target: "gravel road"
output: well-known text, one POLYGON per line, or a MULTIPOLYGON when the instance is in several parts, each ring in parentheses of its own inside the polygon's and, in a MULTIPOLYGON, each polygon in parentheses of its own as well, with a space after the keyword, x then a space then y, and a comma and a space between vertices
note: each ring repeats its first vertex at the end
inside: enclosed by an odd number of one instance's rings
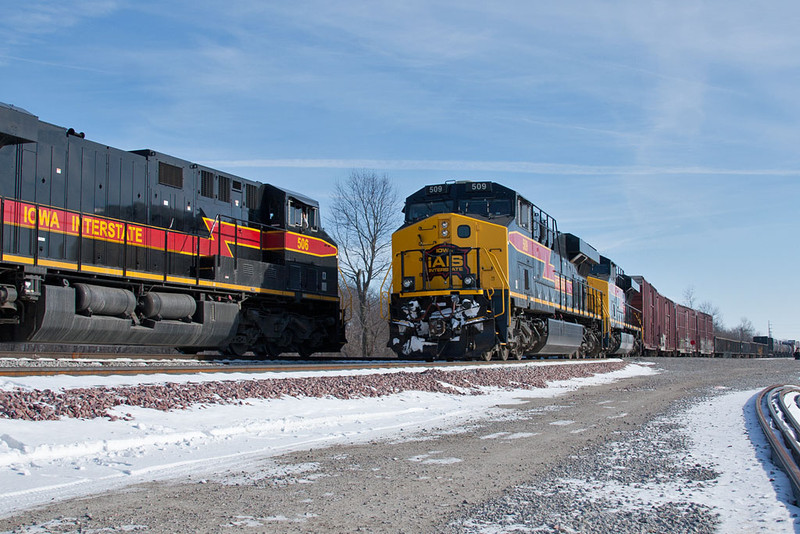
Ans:
POLYGON ((719 385, 736 391, 798 381, 800 363, 790 360, 650 359, 661 372, 606 385, 587 387, 556 399, 532 399, 506 407, 503 416, 480 420, 466 427, 435 429, 401 436, 393 440, 319 449, 267 459, 243 472, 225 472, 200 480, 189 479, 140 485, 116 492, 63 502, 0 520, 0 530, 18 533, 121 532, 187 533, 192 532, 247 533, 270 532, 533 532, 648 532, 715 532, 720 520, 714 510, 687 501, 655 505, 637 496, 596 498, 589 489, 611 481, 635 484, 662 477, 699 485, 717 476, 710 467, 680 461, 685 438, 664 422, 664 417, 699 399, 719 393, 719 385), (628 468, 623 472, 613 468, 623 449, 628 468), (653 449, 654 435, 659 437, 659 448, 653 449), (565 480, 583 481, 587 484, 567 484, 565 480))

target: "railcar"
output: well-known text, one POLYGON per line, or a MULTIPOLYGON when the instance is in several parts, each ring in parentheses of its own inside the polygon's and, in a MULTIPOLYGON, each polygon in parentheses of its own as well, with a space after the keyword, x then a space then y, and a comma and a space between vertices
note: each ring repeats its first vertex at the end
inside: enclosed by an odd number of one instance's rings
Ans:
POLYGON ((0 113, 0 340, 14 342, 132 345, 175 347, 186 352, 215 349, 234 356, 250 351, 262 357, 293 351, 302 355, 339 350, 345 341, 338 289, 336 244, 320 226, 319 204, 308 196, 254 181, 151 150, 123 151, 87 140, 82 133, 44 122, 22 109, 2 104, 0 113))
POLYGON ((609 323, 604 318, 603 290, 589 284, 587 277, 600 258, 596 250, 577 236, 559 232, 556 220, 517 192, 494 182, 464 182, 428 185, 406 198, 404 224, 392 236, 393 276, 390 300, 390 346, 400 357, 427 359, 519 359, 527 355, 598 356, 608 351, 609 323))
POLYGON ((633 293, 631 301, 634 307, 642 310, 642 352, 649 356, 709 356, 715 353, 713 323, 710 315, 676 303, 658 292, 658 290, 642 276, 632 277, 639 285, 639 290, 633 293))
POLYGON ((636 308, 632 304, 632 296, 640 291, 638 282, 626 274, 617 264, 607 257, 601 255, 599 264, 593 266, 590 274, 587 279, 590 286, 601 292, 601 298, 598 302, 601 306, 600 313, 603 318, 604 344, 607 354, 616 355, 624 355, 641 352, 641 343, 642 323, 641 310, 636 308))

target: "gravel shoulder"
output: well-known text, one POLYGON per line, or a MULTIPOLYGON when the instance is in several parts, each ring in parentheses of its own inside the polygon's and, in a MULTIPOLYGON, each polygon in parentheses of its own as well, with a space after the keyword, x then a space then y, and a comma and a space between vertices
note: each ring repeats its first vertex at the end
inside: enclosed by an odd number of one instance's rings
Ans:
POLYGON ((620 452, 607 448, 609 443, 626 443, 630 447, 625 453, 637 459, 641 469, 630 476, 679 478, 689 484, 701 483, 715 476, 707 467, 677 463, 666 453, 684 446, 680 439, 666 440, 661 449, 652 450, 651 433, 666 434, 662 417, 700 397, 714 395, 720 386, 735 390, 755 389, 779 382, 797 382, 800 366, 793 360, 650 359, 661 373, 627 379, 612 384, 588 387, 554 399, 531 399, 504 407, 504 414, 465 426, 402 434, 394 440, 310 450, 264 460, 242 472, 229 471, 201 480, 188 479, 134 486, 122 491, 62 502, 0 520, 0 531, 21 532, 351 532, 482 532, 486 525, 505 522, 510 532, 540 527, 546 532, 714 532, 720 522, 714 511, 687 501, 668 509, 655 508, 643 499, 595 501, 587 489, 584 495, 559 481, 574 478, 601 485, 616 479, 597 475, 614 471, 607 459, 620 452))

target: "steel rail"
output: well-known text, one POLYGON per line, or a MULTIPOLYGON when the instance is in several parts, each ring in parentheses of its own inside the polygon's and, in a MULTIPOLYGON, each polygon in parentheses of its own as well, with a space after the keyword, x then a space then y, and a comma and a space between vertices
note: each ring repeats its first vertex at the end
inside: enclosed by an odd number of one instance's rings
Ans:
POLYGON ((772 459, 779 465, 789 478, 795 498, 800 502, 800 471, 797 458, 798 451, 797 436, 798 428, 791 429, 790 425, 796 423, 787 423, 783 416, 786 412, 782 412, 780 399, 786 386, 780 385, 773 385, 763 390, 756 399, 756 411, 759 423, 772 449, 772 459))

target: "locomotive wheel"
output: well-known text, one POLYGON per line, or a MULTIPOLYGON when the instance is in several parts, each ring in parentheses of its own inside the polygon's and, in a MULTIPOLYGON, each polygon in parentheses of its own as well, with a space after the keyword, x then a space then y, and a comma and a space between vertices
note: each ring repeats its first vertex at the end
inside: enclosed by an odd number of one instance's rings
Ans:
POLYGON ((498 359, 503 361, 507 361, 509 357, 509 349, 507 345, 499 345, 501 346, 497 347, 497 351, 498 359))
POLYGON ((226 347, 225 351, 224 351, 226 355, 241 357, 247 352, 249 348, 246 344, 242 343, 231 343, 226 347))
POLYGON ((481 354, 481 358, 483 361, 487 361, 487 362, 492 360, 495 352, 495 348, 494 347, 486 351, 481 354))

